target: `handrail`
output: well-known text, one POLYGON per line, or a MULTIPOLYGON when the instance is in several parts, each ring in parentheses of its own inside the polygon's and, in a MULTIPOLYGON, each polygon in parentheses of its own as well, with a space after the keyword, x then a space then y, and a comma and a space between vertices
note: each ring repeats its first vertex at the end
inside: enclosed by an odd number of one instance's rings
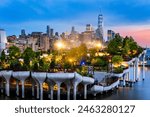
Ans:
POLYGON ((91 92, 92 90, 94 94, 95 93, 97 92, 97 93, 101 92, 108 91, 118 86, 119 84, 119 78, 117 81, 108 86, 103 86, 95 85, 91 88, 91 92))

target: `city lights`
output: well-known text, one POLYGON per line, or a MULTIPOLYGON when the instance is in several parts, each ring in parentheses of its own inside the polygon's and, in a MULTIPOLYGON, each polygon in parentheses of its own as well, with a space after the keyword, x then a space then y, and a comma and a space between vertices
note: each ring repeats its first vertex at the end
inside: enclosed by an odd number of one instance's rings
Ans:
POLYGON ((96 46, 99 48, 103 47, 102 46, 101 42, 100 44, 99 42, 96 46))
POLYGON ((61 49, 64 48, 64 44, 60 41, 56 43, 57 49, 61 49))

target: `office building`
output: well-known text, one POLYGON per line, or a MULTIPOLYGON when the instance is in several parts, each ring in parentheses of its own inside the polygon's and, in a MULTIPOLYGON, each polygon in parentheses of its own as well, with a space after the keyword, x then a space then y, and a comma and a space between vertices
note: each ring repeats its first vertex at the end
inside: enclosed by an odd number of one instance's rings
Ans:
POLYGON ((107 33, 107 41, 108 41, 112 40, 115 36, 115 32, 112 30, 108 30, 107 33))
POLYGON ((50 36, 51 38, 54 37, 54 29, 50 29, 50 36))
POLYGON ((92 31, 93 29, 91 25, 92 24, 87 24, 86 27, 86 31, 92 31))
POLYGON ((6 50, 7 39, 5 30, 1 29, 0 30, 0 54, 5 48, 6 50))
POLYGON ((98 27, 96 31, 96 38, 102 40, 104 43, 103 30, 103 16, 104 15, 100 14, 98 16, 98 27))
POLYGON ((50 37, 50 27, 51 26, 47 25, 47 29, 46 34, 47 32, 48 37, 50 37))
POLYGON ((21 36, 26 36, 25 29, 22 29, 21 32, 21 36))

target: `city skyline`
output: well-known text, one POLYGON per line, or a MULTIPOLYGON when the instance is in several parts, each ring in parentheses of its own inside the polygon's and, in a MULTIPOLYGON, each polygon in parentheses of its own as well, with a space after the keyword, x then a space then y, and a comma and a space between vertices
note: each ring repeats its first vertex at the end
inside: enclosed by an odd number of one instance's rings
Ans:
POLYGON ((4 28, 7 32, 7 35, 12 35, 14 34, 19 35, 21 29, 25 29, 27 33, 31 33, 33 31, 39 31, 46 32, 46 25, 50 25, 55 31, 62 32, 71 31, 71 26, 75 26, 77 31, 81 32, 85 30, 85 24, 92 24, 95 30, 97 27, 97 17, 101 10, 104 17, 104 21, 105 39, 106 37, 107 28, 115 31, 119 33, 124 36, 128 35, 134 37, 138 43, 144 47, 149 43, 150 43, 149 39, 150 35, 150 29, 149 20, 150 16, 148 15, 150 2, 143 0, 136 0, 128 1, 130 0, 125 1, 113 0, 106 1, 102 0, 87 0, 89 1, 83 0, 82 1, 76 0, 62 0, 64 1, 56 0, 55 1, 51 0, 38 1, 34 0, 16 0, 12 2, 11 0, 3 0, 0 4, 0 10, 4 12, 0 13, 1 17, 0 19, 1 25, 0 23, 0 28, 4 28))

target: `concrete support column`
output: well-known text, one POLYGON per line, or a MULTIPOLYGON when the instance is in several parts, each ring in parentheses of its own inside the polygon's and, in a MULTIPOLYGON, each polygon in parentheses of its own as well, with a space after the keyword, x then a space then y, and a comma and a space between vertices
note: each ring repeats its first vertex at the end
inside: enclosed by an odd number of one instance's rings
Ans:
POLYGON ((126 85, 126 77, 125 79, 126 75, 127 74, 124 74, 123 79, 123 87, 127 86, 126 85))
POLYGON ((10 86, 9 81, 8 79, 5 85, 6 89, 6 95, 9 96, 10 96, 10 86))
POLYGON ((49 88, 51 88, 50 91, 51 96, 51 100, 53 100, 53 85, 49 88))
POLYGON ((117 84, 116 88, 118 89, 119 87, 117 84))
POLYGON ((58 90, 57 91, 57 100, 60 100, 60 88, 61 82, 56 82, 58 90))
POLYGON ((39 84, 37 82, 37 99, 39 99, 39 84))
POLYGON ((130 73, 128 71, 127 76, 127 80, 130 81, 130 73))
POLYGON ((138 81, 138 58, 137 57, 135 63, 136 63, 135 76, 136 79, 134 80, 138 81))
POLYGON ((96 97, 97 93, 92 94, 96 97))
POLYGON ((133 63, 133 82, 135 82, 135 63, 133 63))
POLYGON ((4 91, 4 80, 2 78, 1 85, 1 93, 5 92, 4 91))
MULTIPOLYGON (((34 86, 35 86, 34 83, 32 83, 32 97, 34 97, 34 86)), ((32 81, 33 82, 33 81, 32 81)))
POLYGON ((22 85, 22 98, 26 97, 25 96, 24 89, 24 80, 21 81, 22 85))
POLYGON ((48 98, 51 99, 51 87, 49 83, 48 85, 48 89, 49 93, 48 94, 48 98))
POLYGON ((77 83, 73 84, 73 99, 76 100, 76 96, 77 88, 77 84, 75 84, 77 83))
POLYGON ((70 91, 71 87, 69 83, 67 86, 67 100, 70 100, 70 91))
POLYGON ((130 87, 132 87, 133 83, 131 81, 130 83, 130 87))
POLYGON ((43 83, 40 82, 40 100, 43 100, 43 83))
POLYGON ((143 58, 142 71, 142 78, 144 81, 145 77, 145 56, 144 54, 143 58))
POLYGON ((16 80, 16 95, 19 96, 19 82, 20 81, 16 80))
POLYGON ((87 84, 84 84, 84 99, 87 99, 87 84))
POLYGON ((56 83, 54 83, 50 81, 51 82, 48 82, 49 91, 48 98, 52 100, 53 100, 53 88, 55 84, 56 83))

